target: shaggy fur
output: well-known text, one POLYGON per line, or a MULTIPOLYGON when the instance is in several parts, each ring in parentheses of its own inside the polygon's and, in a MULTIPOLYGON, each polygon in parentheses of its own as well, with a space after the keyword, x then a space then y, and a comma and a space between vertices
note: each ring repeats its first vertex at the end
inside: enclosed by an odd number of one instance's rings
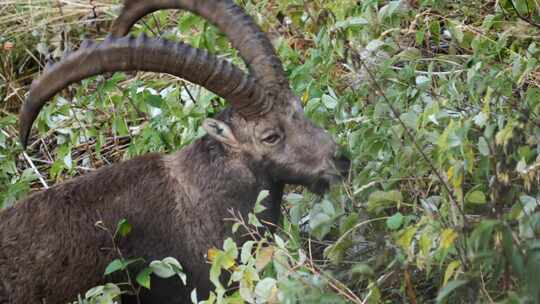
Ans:
POLYGON ((349 170, 349 160, 338 153, 338 148, 332 137, 305 117, 300 99, 292 92, 270 42, 252 20, 231 0, 162 0, 156 1, 128 0, 119 20, 117 35, 124 35, 137 19, 155 10, 166 8, 183 8, 205 17, 226 33, 249 67, 250 76, 226 61, 190 46, 146 37, 108 37, 102 44, 84 43, 81 49, 46 70, 33 84, 21 113, 21 139, 25 145, 32 124, 42 106, 56 93, 70 84, 90 76, 112 71, 139 70, 170 73, 203 86, 229 101, 233 107, 218 115, 217 119, 207 119, 202 125, 209 134, 183 150, 167 156, 151 154, 105 168, 32 195, 8 209, 0 212, 0 304, 39 303, 64 303, 75 299, 76 295, 104 282, 103 270, 115 257, 108 234, 94 226, 99 220, 113 231, 119 220, 126 218, 134 227, 134 231, 118 244, 125 258, 143 257, 148 261, 172 256, 178 259, 188 273, 188 287, 182 286, 178 279, 168 280, 153 279, 151 291, 142 293, 143 303, 190 303, 189 294, 196 287, 200 298, 206 298, 211 288, 205 254, 210 247, 222 247, 222 241, 231 235, 231 222, 224 222, 231 208, 244 217, 251 211, 260 191, 267 188, 272 193, 265 203, 268 209, 259 218, 274 224, 278 221, 284 184, 301 184, 320 194, 349 170))
POLYGON ((211 286, 205 255, 210 247, 221 248, 223 240, 231 234, 230 225, 222 220, 230 216, 228 210, 235 209, 245 216, 251 211, 259 191, 272 188, 274 201, 268 201, 268 214, 263 216, 266 221, 277 222, 282 187, 273 185, 268 176, 249 166, 249 160, 242 160, 228 152, 221 144, 206 136, 185 149, 168 156, 150 154, 104 168, 32 195, 0 214, 0 303, 66 303, 93 286, 104 283, 103 270, 115 257, 109 236, 93 224, 100 220, 113 231, 118 221, 125 217, 135 228, 128 237, 120 242, 119 246, 126 257, 144 257, 147 261, 172 256, 179 260, 188 274, 188 287, 183 289, 180 280, 161 280, 153 278, 152 293, 143 293, 143 303, 188 303, 190 291, 196 287, 201 298, 207 295, 211 286))

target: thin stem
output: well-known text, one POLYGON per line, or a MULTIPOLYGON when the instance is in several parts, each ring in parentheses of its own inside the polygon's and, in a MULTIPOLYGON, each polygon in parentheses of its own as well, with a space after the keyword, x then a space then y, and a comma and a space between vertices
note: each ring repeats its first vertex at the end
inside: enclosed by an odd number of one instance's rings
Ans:
POLYGON ((48 189, 49 187, 48 185, 39 171, 31 159, 26 152, 23 151, 23 155, 25 159, 34 171, 38 177, 38 178, 45 189, 48 189))
MULTIPOLYGON (((536 27, 540 29, 540 23, 537 23, 529 17, 521 15, 521 14, 515 5, 514 1, 512 0, 507 1, 511 4, 512 8, 516 14, 517 17, 531 25, 536 27)), ((527 1, 526 0, 527 6, 528 10, 529 8, 529 6, 527 1)), ((504 11, 504 9, 501 4, 501 7, 504 11)))
MULTIPOLYGON (((353 60, 359 61, 364 68, 377 92, 383 99, 390 109, 395 118, 396 118, 404 130, 405 134, 413 144, 415 148, 420 154, 421 156, 431 169, 441 183, 448 195, 453 209, 457 211, 461 217, 462 222, 461 226, 458 222, 456 218, 453 218, 454 226, 458 227, 462 230, 463 226, 467 226, 466 223, 467 220, 463 211, 459 206, 459 204, 452 192, 449 185, 423 150, 415 139, 415 138, 411 131, 400 117, 398 112, 384 92, 381 86, 377 80, 374 74, 364 61, 359 55, 353 56, 353 60)), ((465 254, 466 252, 465 240, 462 246, 457 245, 456 249, 461 260, 463 266, 466 270, 468 267, 468 262, 465 254)))

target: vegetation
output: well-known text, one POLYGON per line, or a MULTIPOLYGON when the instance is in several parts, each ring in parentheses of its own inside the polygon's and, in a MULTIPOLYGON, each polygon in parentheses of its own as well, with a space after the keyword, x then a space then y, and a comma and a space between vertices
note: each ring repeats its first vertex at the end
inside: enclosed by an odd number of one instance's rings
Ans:
MULTIPOLYGON (((221 249, 210 248, 211 274, 217 292, 207 303, 435 303, 540 303, 540 0, 459 1, 425 0, 382 1, 325 0, 243 0, 239 2, 271 36, 295 90, 302 98, 307 116, 330 131, 354 161, 349 178, 322 199, 302 189, 290 189, 283 203, 283 220, 277 233, 262 235, 242 245, 227 239, 221 249), (230 286, 223 286, 217 279, 224 272, 232 273, 230 286)), ((152 151, 170 152, 183 147, 202 135, 201 120, 220 110, 225 103, 207 91, 167 75, 118 74, 86 80, 68 90, 42 111, 35 127, 36 133, 26 155, 18 142, 17 111, 30 82, 48 60, 59 60, 65 50, 75 49, 84 36, 103 39, 118 6, 118 1, 6 1, 0 5, 0 96, 2 100, 0 122, 0 208, 10 206, 30 192, 114 162, 152 151)), ((133 32, 186 41, 242 64, 222 34, 200 18, 183 12, 161 11, 145 19, 133 32)), ((176 261, 168 260, 153 262, 146 272, 183 275, 176 261)), ((88 301, 105 301, 104 292, 120 292, 115 284, 93 289, 88 301)), ((144 273, 124 292, 151 286, 144 273)), ((259 226, 255 218, 236 219, 235 228, 259 226)), ((128 265, 121 255, 106 271, 122 271, 128 265)), ((129 223, 123 221, 111 239, 129 232, 129 223)))

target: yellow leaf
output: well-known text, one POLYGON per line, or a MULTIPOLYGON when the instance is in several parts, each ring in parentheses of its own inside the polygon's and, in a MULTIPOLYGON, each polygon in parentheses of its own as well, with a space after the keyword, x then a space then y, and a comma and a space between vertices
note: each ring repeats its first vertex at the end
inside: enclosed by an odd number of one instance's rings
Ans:
POLYGON ((454 168, 453 166, 451 167, 447 170, 447 174, 448 180, 452 180, 454 175, 454 168))
POLYGON ((222 266, 223 268, 227 270, 232 269, 233 271, 237 269, 232 267, 234 267, 236 263, 234 259, 229 256, 223 255, 222 266))
POLYGON ((215 247, 213 248, 208 249, 207 254, 207 258, 210 263, 213 263, 216 259, 220 251, 216 248, 215 247))
POLYGON ((302 102, 305 106, 306 105, 309 98, 309 94, 308 90, 306 90, 303 95, 302 98, 302 102))
POLYGON ((235 259, 224 252, 215 248, 210 248, 207 252, 207 257, 208 261, 212 264, 216 264, 220 267, 227 270, 231 269, 233 270, 236 268, 232 268, 236 265, 235 259))
POLYGON ((268 264, 272 260, 274 252, 274 248, 270 246, 271 247, 265 247, 260 250, 258 255, 257 256, 255 264, 257 271, 259 271, 265 268, 268 264))
POLYGON ((457 269, 461 266, 461 263, 458 261, 453 261, 447 266, 444 277, 443 285, 444 287, 447 283, 452 277, 457 269))
POLYGON ((453 173, 455 174, 452 180, 451 179, 453 187, 457 190, 461 190, 461 188, 463 180, 463 176, 462 171, 460 167, 454 168, 453 173))
POLYGON ((441 235, 441 241, 440 248, 444 249, 448 249, 451 245, 452 246, 455 240, 458 236, 458 235, 453 229, 449 228, 448 228, 444 230, 443 231, 441 235))
POLYGON ((409 246, 418 228, 414 227, 410 227, 406 229, 404 233, 402 233, 398 240, 397 239, 396 244, 402 247, 405 251, 409 251, 409 246))

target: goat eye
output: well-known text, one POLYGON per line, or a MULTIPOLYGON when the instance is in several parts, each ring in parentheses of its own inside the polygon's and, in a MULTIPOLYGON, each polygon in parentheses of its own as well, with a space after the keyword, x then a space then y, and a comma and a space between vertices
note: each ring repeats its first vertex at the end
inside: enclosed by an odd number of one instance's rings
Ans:
POLYGON ((272 134, 265 137, 264 137, 262 141, 267 144, 274 144, 278 142, 280 138, 281 137, 277 134, 272 134))

